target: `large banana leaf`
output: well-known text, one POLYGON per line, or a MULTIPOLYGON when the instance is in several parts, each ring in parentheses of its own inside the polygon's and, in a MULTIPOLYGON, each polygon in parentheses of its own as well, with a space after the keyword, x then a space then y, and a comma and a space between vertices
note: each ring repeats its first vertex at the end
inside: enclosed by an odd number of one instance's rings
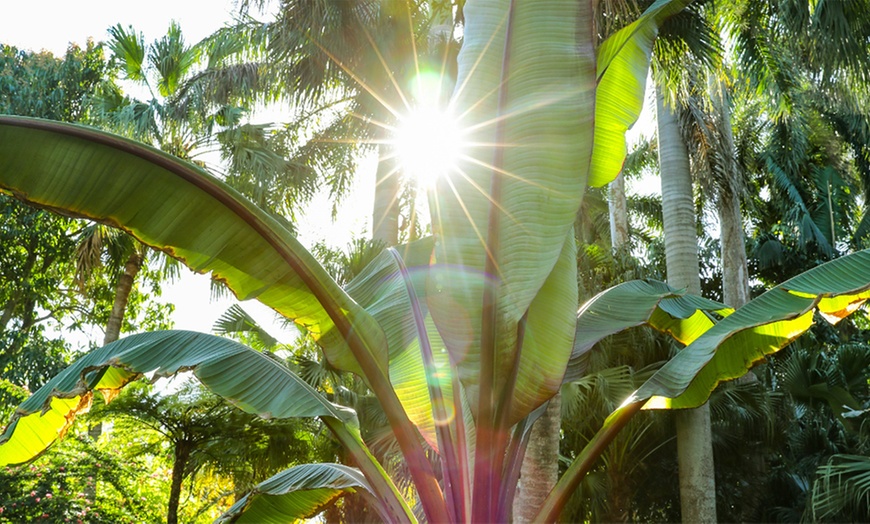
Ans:
POLYGON ((658 281, 652 280, 636 280, 623 283, 603 291, 585 303, 577 314, 577 327, 571 359, 565 377, 565 382, 577 381, 585 372, 587 356, 591 348, 602 339, 629 328, 646 324, 660 331, 667 332, 682 344, 689 344, 715 324, 714 313, 724 317, 733 311, 717 302, 684 293, 658 281))
POLYGON ((671 327, 664 329, 690 345, 680 351, 606 419, 604 424, 572 463, 544 502, 535 521, 551 521, 557 518, 560 509, 605 448, 632 417, 643 407, 647 409, 696 407, 704 403, 718 383, 740 377, 756 362, 784 347, 810 327, 816 311, 829 322, 835 323, 859 309, 870 296, 870 249, 843 257, 808 271, 772 289, 729 315, 729 310, 716 311, 727 317, 705 329, 706 321, 690 312, 695 308, 705 309, 703 298, 678 297, 685 300, 664 305, 672 291, 659 282, 650 287, 636 283, 626 283, 637 290, 637 307, 618 299, 631 296, 626 285, 606 291, 591 301, 587 309, 595 312, 584 320, 595 333, 578 344, 581 351, 610 332, 616 332, 632 323, 631 316, 639 323, 648 322, 654 325, 664 318, 671 327), (635 311, 627 320, 614 311, 635 311))
POLYGON ((23 463, 36 457, 64 434, 76 415, 89 409, 93 391, 99 391, 110 401, 126 384, 147 374, 161 377, 170 376, 182 371, 191 371, 207 387, 243 410, 268 418, 320 417, 336 434, 366 473, 370 483, 386 506, 384 510, 399 520, 412 521, 413 515, 382 469, 367 450, 360 437, 355 414, 352 410, 333 404, 283 365, 230 339, 187 331, 164 331, 132 335, 88 353, 52 379, 19 406, 6 430, 0 438, 0 465, 23 463))
MULTIPOLYGON (((195 166, 147 146, 89 128, 48 121, 2 116, 0 120, 0 189, 6 189, 22 200, 70 215, 84 217, 124 229, 144 243, 178 258, 197 272, 212 271, 214 278, 225 281, 241 300, 256 298, 312 333, 319 340, 333 366, 361 373, 360 367, 344 340, 351 330, 371 349, 385 348, 385 339, 376 322, 337 286, 319 264, 282 225, 246 201, 233 190, 195 166)), ((371 350, 366 357, 386 370, 386 354, 371 350)))
POLYGON ((597 187, 611 182, 621 170, 626 154, 625 132, 636 122, 642 109, 651 51, 661 23, 684 8, 692 0, 657 0, 637 20, 611 36, 600 45, 597 51, 597 71, 598 83, 595 100, 595 117, 594 146, 588 184, 597 187))
POLYGON ((239 499, 217 522, 222 523, 234 522, 245 523, 280 524, 313 517, 338 498, 346 494, 355 493, 358 489, 373 494, 372 490, 362 474, 358 470, 339 464, 324 463, 320 464, 307 464, 293 467, 279 473, 259 484, 249 493, 239 499))
POLYGON ((146 244, 165 251, 199 272, 211 270, 214 277, 226 281, 240 299, 257 298, 306 329, 319 341, 332 365, 362 373, 382 404, 404 454, 417 466, 411 470, 428 517, 437 520, 446 519, 443 497, 414 429, 387 379, 387 341, 376 321, 344 292, 279 222, 257 209, 224 184, 190 164, 140 144, 80 126, 14 117, 0 117, 0 187, 22 200, 70 215, 89 218, 126 230, 146 244))
POLYGON ((858 309, 870 296, 870 250, 865 250, 834 260, 795 277, 761 295, 712 327, 681 351, 652 376, 633 396, 633 401, 651 400, 646 404, 646 409, 695 407, 704 403, 718 383, 744 375, 752 365, 787 345, 812 325, 815 310, 830 323, 835 323, 858 309))
MULTIPOLYGON (((465 5, 465 36, 458 60, 458 81, 451 104, 470 144, 456 172, 442 179, 430 193, 433 227, 437 240, 427 299, 434 320, 458 368, 473 410, 477 407, 481 369, 494 374, 495 385, 486 392, 502 390, 513 366, 516 349, 517 326, 562 255, 583 193, 591 154, 594 74, 590 15, 572 0, 549 0, 538 2, 506 2, 499 0, 483 0, 465 5), (495 315, 484 322, 485 300, 495 307, 495 315), (481 351, 481 332, 496 342, 481 351)), ((544 330, 538 335, 547 353, 538 357, 541 362, 569 352, 573 321, 558 317, 553 340, 545 342, 544 330)), ((570 288, 554 289, 550 300, 575 310, 577 297, 570 288)), ((556 391, 519 386, 523 397, 533 396, 538 405, 556 391)), ((545 383, 559 385, 562 371, 556 376, 543 377, 545 383)), ((511 418, 516 419, 536 406, 519 407, 511 418)), ((567 275, 555 278, 567 282, 567 275)))
POLYGON ((163 331, 130 336, 88 353, 51 380, 20 405, 0 440, 0 465, 23 463, 38 455, 65 433, 77 413, 86 410, 90 405, 92 391, 99 391, 110 400, 128 383, 148 373, 154 373, 158 376, 169 376, 184 370, 191 370, 205 385, 243 410, 268 418, 311 417, 331 417, 355 424, 353 411, 333 404, 289 370, 263 355, 229 339, 188 331, 163 331))
POLYGON ((592 54, 591 14, 574 1, 502 2, 495 0, 476 3, 466 7, 466 36, 459 57, 459 78, 452 103, 472 146, 458 172, 440 181, 430 196, 434 230, 438 238, 428 300, 439 329, 460 370, 460 376, 476 409, 481 367, 491 364, 495 370, 491 389, 498 393, 506 386, 514 392, 509 421, 517 422, 557 390, 575 321, 567 316, 533 312, 535 308, 547 308, 551 312, 574 306, 576 291, 570 282, 575 268, 563 264, 556 275, 557 261, 572 248, 567 239, 586 184, 601 185, 616 177, 626 154, 624 133, 636 120, 641 109, 651 49, 660 24, 688 4, 690 0, 658 0, 639 19, 608 39, 599 49, 597 71, 592 54), (517 325, 528 312, 524 333, 537 332, 533 342, 522 350, 516 384, 505 384, 515 370, 517 325), (495 349, 481 346, 481 333, 495 332, 495 349), (484 322, 488 300, 497 304, 493 322, 484 322), (552 362, 552 367, 522 369, 527 362, 552 362))
MULTIPOLYGON (((408 289, 397 261, 389 251, 384 251, 345 287, 347 291, 381 326, 387 339, 389 351, 389 373, 390 381, 404 409, 429 445, 437 451, 439 447, 436 436, 436 426, 421 349, 420 341, 408 289)), ((429 263, 434 243, 433 238, 429 237, 398 248, 417 294, 424 292, 429 263)), ((427 311, 423 311, 427 328, 427 337, 432 344, 438 368, 442 371, 435 373, 447 404, 452 404, 453 400, 448 358, 442 342, 427 311)))

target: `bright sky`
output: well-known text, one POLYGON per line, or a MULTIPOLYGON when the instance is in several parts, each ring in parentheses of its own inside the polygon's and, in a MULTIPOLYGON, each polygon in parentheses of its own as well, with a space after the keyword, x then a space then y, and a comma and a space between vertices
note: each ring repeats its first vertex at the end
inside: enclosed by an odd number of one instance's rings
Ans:
POLYGON ((45 49, 56 54, 64 52, 70 41, 83 45, 90 38, 99 41, 106 38, 108 27, 120 23, 124 26, 132 25, 146 35, 146 41, 153 40, 165 32, 171 20, 178 21, 188 42, 196 42, 233 19, 233 0, 192 1, 184 0, 150 0, 146 3, 122 2, 115 0, 35 0, 23 1, 5 0, 2 7, 3 15, 0 19, 0 41, 21 48, 39 51, 45 49))
MULTIPOLYGON (((235 0, 151 0, 144 3, 113 0, 35 0, 23 1, 5 0, 0 9, 0 42, 23 49, 50 51, 62 55, 71 41, 83 46, 89 37, 97 41, 107 39, 107 29, 119 23, 125 27, 129 25, 144 33, 146 42, 150 42, 164 34, 171 20, 179 22, 187 43, 195 43, 231 21, 234 13, 235 0)), ((300 240, 308 246, 321 239, 335 247, 344 247, 350 241, 351 233, 360 236, 368 230, 368 216, 373 196, 373 176, 367 176, 352 189, 353 197, 334 223, 329 216, 330 205, 325 195, 320 195, 299 222, 300 240)), ((173 318, 177 328, 208 332, 215 321, 234 301, 230 298, 211 303, 208 277, 186 273, 178 282, 164 287, 163 300, 175 304, 176 312, 173 318)), ((250 300, 242 306, 274 335, 282 338, 277 327, 269 327, 274 316, 268 308, 250 300)), ((279 115, 269 115, 274 120, 279 115)))

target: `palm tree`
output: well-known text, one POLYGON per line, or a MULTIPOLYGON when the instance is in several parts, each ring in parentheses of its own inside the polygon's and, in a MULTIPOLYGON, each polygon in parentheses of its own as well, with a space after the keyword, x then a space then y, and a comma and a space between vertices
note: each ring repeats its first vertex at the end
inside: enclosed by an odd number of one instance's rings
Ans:
MULTIPOLYGON (((687 289, 690 293, 701 294, 697 233, 693 184, 687 146, 682 136, 674 102, 677 98, 667 86, 679 82, 684 73, 682 67, 677 67, 677 60, 684 60, 691 53, 700 63, 709 63, 718 51, 715 37, 703 22, 700 12, 687 10, 671 22, 677 31, 672 37, 660 39, 655 50, 657 63, 656 110, 659 162, 661 175, 664 236, 668 283, 673 286, 687 289)), ((681 512, 683 522, 716 522, 715 481, 709 406, 705 404, 697 409, 676 413, 677 443, 680 478, 681 512)))
MULTIPOLYGON (((360 149, 376 149, 379 158, 372 221, 373 238, 394 246, 398 241, 400 202, 404 183, 399 175, 400 166, 390 142, 399 117, 413 103, 410 86, 416 74, 427 69, 444 74, 443 96, 450 94, 450 72, 455 68, 456 43, 450 30, 461 18, 461 8, 454 14, 450 2, 440 1, 416 4, 383 0, 356 2, 337 0, 283 0, 273 21, 261 23, 248 18, 237 27, 221 31, 212 36, 209 45, 217 49, 236 48, 235 58, 221 62, 194 77, 181 94, 196 93, 219 105, 231 101, 275 101, 288 102, 308 112, 331 108, 323 117, 327 122, 311 144, 333 160, 341 156, 347 168, 328 176, 333 198, 342 197, 354 172, 360 149)), ((244 2, 241 7, 242 14, 247 15, 254 2, 244 2)))
MULTIPOLYGON (((282 421, 276 424, 246 414, 228 405, 223 399, 190 382, 172 394, 158 394, 143 384, 134 385, 131 394, 100 408, 97 412, 102 419, 125 419, 135 426, 143 426, 160 434, 170 445, 171 477, 169 498, 166 510, 166 522, 178 523, 183 483, 197 474, 210 469, 232 478, 238 496, 275 473, 293 463, 308 460, 317 453, 311 439, 304 443, 298 436, 311 430, 303 421, 282 421)), ((156 453, 164 453, 159 448, 156 453)))
MULTIPOLYGON (((663 94, 657 93, 657 115, 662 192, 662 207, 663 211, 668 280, 670 285, 686 289, 695 294, 701 293, 693 187, 688 152, 680 134, 679 126, 672 107, 665 107, 663 94)), ((676 417, 682 516, 683 522, 716 522, 715 487, 709 407, 705 405, 696 409, 679 413, 676 417)))

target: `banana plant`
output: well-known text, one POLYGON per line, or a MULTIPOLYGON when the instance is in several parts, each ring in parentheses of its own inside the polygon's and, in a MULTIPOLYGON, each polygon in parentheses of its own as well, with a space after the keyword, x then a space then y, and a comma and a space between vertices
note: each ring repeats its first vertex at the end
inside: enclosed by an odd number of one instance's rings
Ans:
POLYGON ((651 48, 661 22, 684 7, 689 0, 658 0, 641 17, 592 51, 592 2, 468 0, 457 87, 451 103, 473 146, 457 172, 439 181, 430 192, 434 237, 384 252, 344 288, 336 284, 283 225, 193 165, 135 142, 83 127, 15 117, 0 117, 0 189, 30 204, 121 228, 145 243, 223 281, 241 300, 255 298, 292 320, 316 340, 333 367, 359 374, 382 405, 411 474, 415 492, 402 494, 362 441, 355 413, 326 399, 280 363, 233 341, 205 334, 177 331, 135 334, 87 354, 21 404, 0 439, 0 465, 27 462, 46 450, 90 404, 95 390, 109 400, 130 382, 144 376, 163 377, 188 369, 208 387, 243 410, 266 417, 318 417, 347 449, 355 467, 327 464, 291 468, 264 483, 229 509, 225 521, 281 521, 309 517, 346 492, 364 493, 387 522, 416 522, 415 501, 429 522, 507 522, 529 427, 564 381, 582 375, 584 356, 603 336, 643 323, 664 330, 689 345, 614 412, 555 487, 537 515, 540 522, 552 521, 602 449, 638 409, 692 407, 703 403, 717 383, 742 375, 753 362, 780 348, 809 327, 814 309, 834 321, 856 310, 869 296, 870 252, 844 257, 778 287, 736 312, 655 282, 631 282, 604 292, 578 310, 572 224, 587 184, 605 184, 617 175, 625 154, 624 132, 639 115, 651 48), (426 452, 431 449, 441 464, 436 469, 426 452))

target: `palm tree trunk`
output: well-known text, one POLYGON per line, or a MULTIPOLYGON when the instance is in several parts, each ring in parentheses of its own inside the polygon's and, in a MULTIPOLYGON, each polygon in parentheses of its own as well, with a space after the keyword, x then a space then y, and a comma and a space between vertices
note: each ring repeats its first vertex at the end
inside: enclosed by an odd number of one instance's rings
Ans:
POLYGON ((725 87, 722 81, 711 78, 708 87, 712 103, 718 114, 718 132, 721 142, 721 151, 726 177, 718 191, 718 213, 720 221, 720 229, 721 259, 723 271, 723 301, 728 305, 735 308, 742 307, 749 299, 749 290, 748 267, 744 236, 741 208, 742 183, 740 170, 735 157, 736 150, 731 125, 730 110, 724 97, 725 87))
POLYGON ((610 218, 611 246, 614 252, 628 249, 629 243, 629 226, 627 210, 627 202, 625 188, 624 174, 621 171, 609 187, 608 203, 610 218))
POLYGON ((723 300, 725 304, 735 308, 742 307, 749 299, 748 271, 739 194, 731 193, 734 189, 732 185, 728 192, 721 191, 718 200, 718 210, 721 231, 720 236, 722 265, 723 269, 723 300))
MULTIPOLYGON (((657 96, 657 115, 667 273, 669 283, 676 288, 685 288, 691 293, 700 294, 699 265, 693 194, 688 152, 680 134, 677 120, 671 109, 664 106, 660 92, 657 96)), ((706 404, 698 409, 681 411, 676 414, 677 439, 682 521, 686 523, 716 523, 715 486, 709 406, 706 404)))
MULTIPOLYGON (((105 345, 118 340, 126 309, 130 294, 132 290, 133 284, 143 262, 143 256, 139 253, 134 251, 127 260, 124 273, 120 276, 116 289, 113 307, 108 320, 103 343, 105 345)), ((102 424, 98 422, 88 428, 88 434, 92 439, 96 440, 102 435, 102 424)))
POLYGON ((393 157, 388 145, 381 144, 379 148, 379 159, 376 177, 376 183, 373 210, 372 237, 375 240, 381 240, 391 246, 398 245, 399 196, 400 188, 397 163, 393 157))
POLYGON ((126 309, 130 294, 132 290, 133 284, 143 262, 143 258, 140 253, 134 252, 128 259, 125 265, 125 271, 120 277, 117 286, 112 310, 107 325, 104 340, 104 345, 118 340, 126 309))
POLYGON ((558 478, 558 459, 561 424, 561 394, 557 395, 551 399, 545 413, 533 424, 520 474, 521 486, 514 500, 513 509, 513 522, 517 524, 531 522, 547 495, 555 484, 558 478))

